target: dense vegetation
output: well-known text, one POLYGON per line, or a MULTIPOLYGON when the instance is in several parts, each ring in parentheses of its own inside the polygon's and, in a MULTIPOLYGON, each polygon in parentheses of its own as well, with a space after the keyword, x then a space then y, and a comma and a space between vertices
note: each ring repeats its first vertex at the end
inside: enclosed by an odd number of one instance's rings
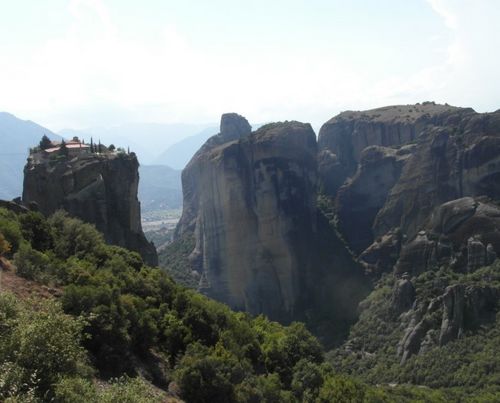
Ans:
POLYGON ((195 246, 195 241, 193 236, 186 235, 179 239, 175 239, 174 241, 158 252, 159 265, 163 269, 178 283, 190 288, 196 289, 198 287, 199 279, 199 274, 192 271, 192 265, 188 258, 195 246))
MULTIPOLYGON (((59 299, 19 299, 6 292, 0 293, 0 399, 7 401, 106 402, 145 402, 164 401, 168 394, 174 400, 176 395, 189 402, 365 402, 448 401, 451 392, 409 387, 371 386, 341 374, 333 367, 348 367, 342 359, 333 366, 325 362, 321 344, 298 322, 285 327, 260 316, 254 319, 245 314, 233 312, 225 306, 177 284, 161 269, 145 267, 138 254, 106 244, 94 227, 59 212, 48 219, 37 213, 16 214, 0 208, 0 254, 14 262, 18 275, 62 291, 59 299)), ((489 362, 495 366, 497 358, 492 355, 489 362)), ((373 381, 361 371, 356 371, 367 380, 373 381)), ((394 370, 387 364, 382 370, 394 370)))
MULTIPOLYGON (((500 344, 500 314, 475 329, 466 331, 463 337, 440 347, 436 345, 417 355, 413 356, 402 365, 396 351, 405 330, 400 317, 394 315, 391 310, 391 295, 394 283, 393 275, 386 275, 378 283, 376 288, 361 305, 362 309, 360 318, 350 331, 349 344, 328 354, 329 360, 337 371, 353 375, 369 383, 382 384, 389 383, 423 385, 433 388, 451 388, 448 392, 452 401, 460 401, 459 396, 469 396, 477 401, 500 401, 500 358, 498 351, 500 344)), ((441 294, 446 287, 456 284, 496 287, 500 288, 500 264, 498 260, 490 267, 486 267, 471 273, 458 273, 444 267, 423 273, 413 280, 419 301, 428 301, 441 294)), ((436 319, 441 320, 441 315, 436 319)))
POLYGON ((151 387, 151 382, 165 391, 173 380, 182 398, 189 402, 330 401, 335 394, 364 396, 370 389, 333 373, 332 368, 324 362, 321 344, 298 322, 286 328, 263 317, 253 319, 243 313, 234 313, 225 306, 175 284, 164 271, 144 266, 138 254, 105 244, 101 235, 91 226, 60 212, 47 219, 34 211, 18 215, 0 208, 0 232, 4 238, 2 252, 12 259, 19 275, 64 290, 59 301, 21 301, 3 292, 0 301, 0 363, 1 367, 0 396, 4 399, 27 401, 45 400, 68 401, 153 401, 161 398, 161 394, 151 387), (107 380, 101 387, 96 379, 107 380))

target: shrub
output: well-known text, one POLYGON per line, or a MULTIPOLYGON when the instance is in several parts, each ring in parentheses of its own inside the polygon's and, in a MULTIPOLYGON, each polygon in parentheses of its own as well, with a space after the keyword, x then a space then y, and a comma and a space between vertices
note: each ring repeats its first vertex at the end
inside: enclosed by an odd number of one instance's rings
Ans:
POLYGON ((32 247, 40 251, 45 251, 51 248, 53 242, 52 229, 42 214, 37 212, 28 212, 19 216, 19 220, 23 237, 29 242, 30 242, 32 247))
POLYGON ((0 306, 0 316, 10 318, 8 328, 4 328, 2 332, 2 341, 0 345, 0 356, 2 360, 2 375, 0 385, 0 398, 6 398, 12 396, 34 392, 37 396, 49 398, 53 396, 53 385, 57 383, 62 376, 89 376, 91 372, 87 364, 86 351, 81 347, 83 323, 82 321, 63 314, 59 305, 52 301, 45 301, 38 304, 37 308, 33 310, 33 303, 25 305, 19 302, 8 301, 9 297, 2 296, 0 306))
POLYGON ((50 259, 46 255, 31 248, 30 244, 22 244, 18 251, 14 256, 14 263, 16 267, 16 273, 20 276, 30 280, 34 280, 39 278, 42 271, 50 265, 50 259))
POLYGON ((63 378, 55 385, 54 392, 54 401, 57 403, 81 403, 98 402, 98 393, 93 383, 89 380, 77 377, 71 378, 63 378))
POLYGON ((213 349, 204 347, 198 343, 192 344, 180 362, 175 372, 174 376, 181 390, 183 399, 193 403, 211 403, 209 402, 229 403, 235 401, 235 385, 242 382, 246 375, 249 373, 250 369, 240 362, 231 354, 223 349, 213 349))
POLYGON ((340 403, 361 402, 365 401, 366 386, 365 386, 343 375, 329 376, 325 381, 319 392, 318 403, 327 403, 336 402, 340 403))

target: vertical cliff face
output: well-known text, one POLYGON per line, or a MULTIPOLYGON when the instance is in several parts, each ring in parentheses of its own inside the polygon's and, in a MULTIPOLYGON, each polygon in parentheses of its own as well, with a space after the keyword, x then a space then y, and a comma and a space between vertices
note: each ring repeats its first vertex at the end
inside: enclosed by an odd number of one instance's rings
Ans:
POLYGON ((369 246, 373 241, 372 225, 378 212, 384 205, 389 193, 400 177, 404 164, 416 147, 410 145, 397 150, 388 147, 374 146, 367 147, 362 154, 358 170, 349 182, 339 188, 337 195, 337 212, 340 228, 353 251, 359 254, 369 246))
POLYGON ((222 116, 221 134, 215 136, 196 154, 183 172, 184 212, 177 229, 177 237, 191 231, 195 233, 196 247, 191 256, 202 276, 200 287, 205 293, 236 308, 253 313, 264 313, 275 319, 285 320, 292 317, 299 301, 303 300, 312 270, 316 224, 316 140, 311 125, 294 122, 288 122, 267 125, 252 134, 245 119, 234 114, 222 116))
POLYGON ((497 199, 500 197, 500 186, 498 180, 500 176, 500 140, 498 136, 500 129, 499 113, 487 114, 460 113, 452 115, 446 126, 428 128, 421 133, 414 153, 406 162, 399 179, 388 195, 385 205, 378 214, 374 223, 374 235, 381 235, 395 227, 400 227, 409 238, 413 238, 421 228, 434 209, 446 202, 466 196, 486 196, 497 199))
POLYGON ((147 241, 142 231, 140 209, 137 193, 139 179, 138 170, 139 165, 135 154, 85 154, 73 159, 62 159, 50 161, 37 161, 30 157, 24 171, 23 203, 35 203, 41 212, 48 215, 59 209, 64 209, 71 215, 93 224, 103 233, 107 242, 139 252, 147 264, 157 265, 157 255, 154 246, 147 241))
POLYGON ((341 113, 324 124, 320 131, 318 140, 319 152, 319 173, 327 194, 334 196, 339 188, 347 178, 354 175, 364 149, 370 146, 394 146, 406 144, 415 141, 418 136, 426 127, 447 125, 450 121, 450 116, 457 112, 473 110, 431 103, 424 103, 416 105, 407 105, 389 106, 361 112, 350 111, 341 113))
MULTIPOLYGON (((405 271, 400 267, 429 266, 428 260, 436 261, 434 247, 438 248, 440 253, 449 246, 446 239, 439 244, 429 239, 425 228, 430 217, 445 203, 465 197, 476 197, 485 196, 495 199, 500 198, 499 178, 500 174, 500 113, 479 114, 470 109, 425 103, 414 105, 387 107, 364 112, 350 112, 342 113, 325 124, 320 132, 319 168, 321 180, 328 195, 336 200, 336 212, 339 226, 351 248, 365 264, 376 271, 393 269, 402 247, 402 261, 397 271, 400 275, 405 271)), ((441 231, 433 231, 432 237, 449 236, 441 231)), ((464 247, 463 242, 453 244, 454 249, 464 247)))

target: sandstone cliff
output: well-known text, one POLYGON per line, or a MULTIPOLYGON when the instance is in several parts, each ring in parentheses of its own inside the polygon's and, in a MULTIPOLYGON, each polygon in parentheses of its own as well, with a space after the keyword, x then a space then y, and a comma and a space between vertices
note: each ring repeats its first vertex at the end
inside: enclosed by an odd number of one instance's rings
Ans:
POLYGON ((383 208, 379 213, 374 223, 374 231, 377 236, 395 227, 401 227, 410 238, 414 237, 433 209, 445 202, 467 196, 488 196, 497 199, 500 195, 500 164, 500 112, 491 114, 480 114, 472 113, 451 115, 447 126, 429 128, 421 133, 414 153, 405 165, 400 178, 391 191, 383 208))
POLYGON ((64 209, 71 215, 93 224, 103 233, 107 242, 139 252, 147 264, 157 265, 157 255, 154 246, 147 241, 142 231, 140 211, 140 204, 137 197, 137 192, 139 179, 138 170, 139 165, 135 154, 115 153, 106 154, 85 154, 72 159, 64 158, 48 161, 39 161, 31 156, 24 170, 23 203, 28 204, 35 204, 42 213, 49 215, 60 209, 64 209))
POLYGON ((355 359, 359 374, 374 373, 370 368, 373 362, 390 362, 407 369, 419 361, 417 357, 430 357, 458 339, 475 336, 480 328, 487 332, 497 326, 500 297, 500 284, 497 280, 500 248, 500 112, 480 114, 470 109, 425 103, 421 105, 395 106, 364 112, 343 113, 326 123, 320 133, 318 162, 321 182, 326 193, 335 203, 335 215, 339 229, 359 261, 376 281, 375 290, 361 305, 360 317, 343 348, 336 352, 349 362, 355 359))
POLYGON ((245 118, 235 114, 225 114, 221 120, 221 133, 211 138, 194 156, 183 172, 184 210, 176 231, 177 239, 190 235, 194 236, 195 246, 190 256, 191 265, 200 275, 199 289, 213 298, 227 303, 234 308, 256 314, 263 313, 274 319, 286 322, 294 318, 303 317, 308 309, 330 315, 335 311, 347 321, 347 317, 352 319, 362 286, 356 287, 354 278, 359 272, 347 250, 334 233, 329 232, 329 223, 317 208, 317 145, 315 135, 310 125, 297 122, 272 123, 252 132, 245 118))
MULTIPOLYGON (((425 103, 416 105, 386 107, 364 112, 345 112, 332 119, 322 127, 319 139, 319 170, 323 186, 327 194, 336 199, 338 224, 350 246, 366 266, 376 272, 392 269, 398 258, 401 246, 414 239, 436 209, 444 203, 467 196, 485 196, 498 199, 500 192, 498 179, 500 175, 500 113, 479 114, 470 109, 425 103)), ((420 236, 421 252, 425 254, 422 241, 420 236)), ((423 254, 420 259, 428 259, 423 254)))
MULTIPOLYGON (((270 124, 253 133, 245 119, 235 114, 223 115, 221 133, 211 138, 196 154, 183 172, 184 212, 176 231, 177 240, 187 236, 194 240, 189 261, 199 277, 199 289, 237 309, 266 314, 275 319, 284 321, 299 317, 308 321, 310 313, 322 309, 333 312, 336 319, 352 320, 364 285, 357 273, 356 259, 376 282, 383 272, 393 272, 381 280, 395 285, 380 307, 370 301, 381 294, 376 290, 366 303, 401 333, 391 346, 395 350, 400 342, 398 360, 404 361, 432 346, 440 346, 468 331, 483 321, 472 317, 490 319, 498 293, 493 289, 484 290, 477 282, 455 292, 455 276, 466 276, 495 261, 500 248, 500 213, 497 202, 500 197, 500 113, 479 114, 470 109, 425 103, 421 105, 395 106, 370 111, 344 113, 326 123, 322 128, 318 145, 309 125, 293 122, 270 124), (439 269, 440 280, 427 291, 429 279, 439 269), (465 301, 459 313, 448 307, 456 300, 465 301)), ((365 327, 368 313, 361 313, 360 322, 365 327)))
POLYGON ((236 308, 253 313, 265 313, 276 320, 291 317, 311 269, 311 251, 316 225, 316 183, 317 179, 315 162, 316 144, 314 132, 309 125, 293 122, 268 125, 250 135, 250 127, 243 117, 233 114, 222 116, 220 134, 210 139, 194 157, 183 172, 184 212, 177 230, 179 237, 187 230, 194 230, 196 246, 191 256, 202 276, 200 287, 207 294, 236 308))
POLYGON ((385 147, 406 144, 415 141, 418 136, 426 127, 447 125, 453 115, 457 113, 465 113, 474 112, 470 109, 466 109, 426 102, 422 104, 389 106, 366 111, 349 111, 341 113, 324 124, 321 128, 318 139, 319 153, 319 172, 327 194, 334 196, 339 188, 347 178, 355 175, 363 150, 367 147, 376 145, 385 147))

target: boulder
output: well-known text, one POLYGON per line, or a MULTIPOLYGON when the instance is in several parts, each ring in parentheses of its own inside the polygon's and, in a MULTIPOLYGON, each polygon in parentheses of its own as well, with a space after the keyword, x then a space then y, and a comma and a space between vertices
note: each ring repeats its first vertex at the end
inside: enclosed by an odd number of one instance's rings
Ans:
POLYGON ((429 238, 428 234, 424 231, 421 231, 411 242, 405 245, 401 251, 401 254, 394 268, 394 272, 396 275, 400 275, 406 272, 411 274, 413 276, 420 274, 437 265, 436 250, 436 242, 429 238))
POLYGON ((401 246, 401 233, 397 229, 378 238, 366 249, 362 253, 359 257, 359 262, 364 266, 365 272, 377 277, 382 273, 392 271, 393 268, 399 257, 401 246))

